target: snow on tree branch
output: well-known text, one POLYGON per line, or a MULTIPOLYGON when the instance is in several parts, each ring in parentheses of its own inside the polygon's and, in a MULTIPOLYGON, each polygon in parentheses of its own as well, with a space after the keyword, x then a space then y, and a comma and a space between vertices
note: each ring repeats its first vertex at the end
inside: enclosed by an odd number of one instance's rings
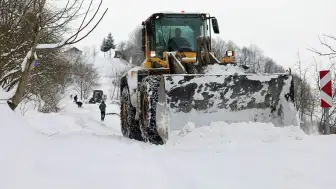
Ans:
MULTIPOLYGON (((65 46, 74 44, 86 38, 97 26, 105 15, 108 9, 106 8, 100 16, 99 20, 94 23, 90 30, 89 25, 93 23, 93 19, 99 15, 103 0, 100 0, 99 4, 91 17, 88 16, 93 0, 67 0, 63 7, 52 7, 52 0, 29 0, 23 2, 19 0, 11 0, 12 4, 5 0, 0 0, 1 4, 0 12, 6 14, 0 14, 6 16, 2 18, 6 23, 0 23, 3 30, 8 32, 1 33, 0 39, 4 47, 0 48, 0 54, 1 56, 0 69, 5 71, 0 74, 0 78, 6 78, 0 80, 0 84, 6 88, 10 85, 17 85, 16 92, 9 102, 9 106, 14 110, 21 101, 25 94, 25 92, 34 69, 36 67, 37 53, 49 53, 65 46), (75 29, 75 33, 64 39, 63 35, 71 26, 70 22, 84 16, 81 20, 81 25, 75 29), (89 1, 90 6, 81 14, 82 6, 85 1, 89 1), (25 6, 25 2, 29 2, 29 6, 25 6), (83 29, 89 29, 84 34, 83 29), (21 50, 20 44, 24 44, 21 50)), ((42 64, 50 64, 49 61, 42 64)))
POLYGON ((333 46, 329 40, 329 42, 327 41, 328 39, 333 41, 336 42, 336 37, 331 35, 329 35, 323 34, 324 38, 322 40, 320 36, 318 36, 318 37, 320 44, 326 48, 329 52, 324 52, 314 49, 316 48, 307 49, 310 51, 320 56, 329 56, 331 58, 335 58, 336 56, 336 50, 333 46))

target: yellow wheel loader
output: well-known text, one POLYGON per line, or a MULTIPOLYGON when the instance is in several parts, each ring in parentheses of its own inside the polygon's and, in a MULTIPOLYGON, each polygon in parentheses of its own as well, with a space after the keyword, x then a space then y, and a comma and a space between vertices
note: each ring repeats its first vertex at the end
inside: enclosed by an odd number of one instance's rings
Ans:
POLYGON ((131 68, 121 79, 120 86, 121 108, 121 130, 124 137, 130 138, 155 144, 165 144, 169 137, 171 132, 175 130, 181 130, 188 122, 192 122, 199 126, 207 125, 213 121, 238 122, 270 122, 277 126, 298 125, 296 110, 294 106, 294 89, 292 76, 290 72, 278 74, 256 74, 248 73, 248 67, 236 64, 234 49, 227 49, 225 56, 218 60, 211 50, 211 33, 219 34, 219 28, 217 19, 205 13, 155 13, 142 23, 142 48, 145 58, 141 66, 131 68))

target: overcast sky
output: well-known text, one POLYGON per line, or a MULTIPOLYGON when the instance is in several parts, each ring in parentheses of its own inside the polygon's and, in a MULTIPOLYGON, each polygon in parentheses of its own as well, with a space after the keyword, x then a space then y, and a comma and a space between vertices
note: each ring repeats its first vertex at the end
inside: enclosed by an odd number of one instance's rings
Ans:
POLYGON ((220 26, 220 32, 219 36, 226 40, 231 40, 240 46, 248 46, 251 44, 255 44, 263 50, 264 54, 274 59, 277 63, 282 65, 287 68, 293 66, 297 59, 297 53, 300 49, 301 56, 304 61, 305 65, 311 67, 312 57, 313 54, 305 49, 311 47, 320 48, 318 34, 336 34, 336 26, 335 22, 336 16, 336 0, 234 0, 208 0, 204 1, 198 0, 144 0, 142 5, 140 0, 104 0, 102 8, 109 8, 108 12, 97 28, 84 40, 76 46, 81 47, 96 45, 98 49, 103 39, 110 31, 114 37, 116 42, 127 39, 130 32, 151 14, 155 12, 165 11, 206 12, 217 18, 220 26))

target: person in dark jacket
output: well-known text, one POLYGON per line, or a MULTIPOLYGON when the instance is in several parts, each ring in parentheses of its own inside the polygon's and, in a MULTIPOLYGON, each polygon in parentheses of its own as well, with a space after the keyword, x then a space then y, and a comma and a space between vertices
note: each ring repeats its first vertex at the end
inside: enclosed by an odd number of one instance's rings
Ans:
POLYGON ((182 32, 180 28, 176 28, 175 31, 175 37, 171 38, 168 42, 168 50, 171 51, 176 51, 183 46, 191 47, 190 46, 190 44, 186 38, 180 36, 182 32))
POLYGON ((99 108, 101 112, 101 121, 105 121, 104 120, 106 113, 106 105, 104 101, 102 101, 102 102, 99 106, 99 108))
POLYGON ((74 97, 74 102, 78 102, 77 101, 78 98, 76 94, 74 97))

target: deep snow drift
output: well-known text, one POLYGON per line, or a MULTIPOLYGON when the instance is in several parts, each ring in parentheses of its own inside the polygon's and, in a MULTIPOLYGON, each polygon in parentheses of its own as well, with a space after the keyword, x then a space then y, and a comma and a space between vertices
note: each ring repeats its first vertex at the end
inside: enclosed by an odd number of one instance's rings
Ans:
MULTIPOLYGON (((164 146, 156 146, 120 137, 118 116, 107 116, 105 123, 99 123, 99 113, 95 111, 95 105, 86 105, 80 111, 71 101, 62 113, 47 116, 31 112, 24 117, 9 110, 6 105, 0 105, 0 112, 2 116, 0 143, 3 154, 0 158, 1 176, 0 188, 45 188, 52 189, 67 188, 71 189, 114 188, 144 188, 148 189, 155 188, 180 189, 193 188, 206 188, 215 189, 219 188, 248 189, 254 188, 281 189, 285 188, 302 189, 335 188, 334 176, 336 167, 332 162, 336 155, 332 147, 336 142, 335 136, 307 136, 297 127, 278 128, 268 124, 244 123, 228 124, 217 122, 206 127, 194 128, 191 122, 180 132, 173 133, 173 138, 164 146)), ((116 107, 110 106, 112 112, 116 107)))
MULTIPOLYGON (((197 129, 193 123, 189 123, 180 131, 173 132, 172 136, 165 146, 156 146, 124 138, 120 134, 120 117, 108 114, 104 123, 100 122, 98 104, 86 104, 80 109, 69 99, 65 99, 62 103, 62 112, 55 114, 45 114, 29 111, 23 116, 10 110, 4 102, 0 104, 1 123, 0 128, 0 147, 2 151, 0 158, 0 189, 24 189, 28 188, 41 189, 109 189, 113 188, 124 189, 142 188, 147 189, 216 189, 220 188, 239 189, 332 189, 336 188, 334 177, 336 173, 336 164, 332 162, 336 157, 336 153, 333 147, 336 143, 336 136, 307 136, 297 127, 275 127, 271 124, 259 123, 237 123, 229 124, 221 122, 213 122, 197 129)), ((107 104, 107 112, 119 112, 119 106, 112 104, 107 104)), ((100 65, 101 71, 106 70, 109 65, 100 65)), ((0 92, 0 97, 7 95, 0 92)), ((107 84, 106 88, 112 87, 107 84)))

